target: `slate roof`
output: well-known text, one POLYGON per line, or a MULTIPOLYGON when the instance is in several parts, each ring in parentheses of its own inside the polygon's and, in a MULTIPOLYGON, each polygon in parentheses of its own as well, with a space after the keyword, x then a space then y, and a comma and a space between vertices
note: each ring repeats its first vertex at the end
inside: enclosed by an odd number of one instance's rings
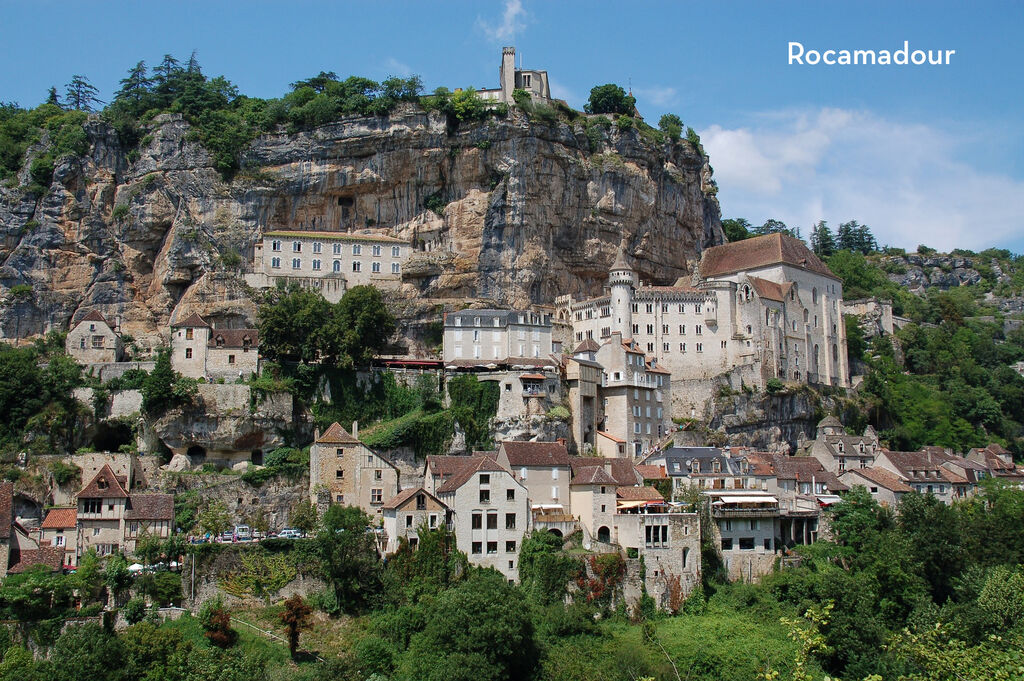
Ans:
POLYGON ((473 477, 476 472, 510 472, 491 459, 482 455, 481 457, 466 457, 471 459, 471 463, 464 466, 450 477, 446 479, 442 485, 437 488, 437 493, 442 494, 454 492, 473 477))
POLYGON ((470 308, 448 313, 444 317, 444 326, 458 328, 503 328, 511 325, 550 326, 550 321, 547 314, 522 310, 482 309, 474 309, 470 308), (478 327, 474 322, 478 316, 481 321, 478 327), (460 325, 455 325, 455 319, 463 320, 460 325), (525 321, 519 321, 521 314, 525 321), (498 324, 493 323, 496 319, 498 324))
POLYGON ((628 501, 664 501, 663 495, 654 488, 647 486, 619 486, 616 491, 617 498, 628 501))
POLYGON ((116 476, 108 464, 104 464, 103 466, 92 479, 79 493, 78 497, 95 498, 128 498, 129 495, 125 488, 127 480, 125 476, 116 476), (100 486, 101 481, 107 483, 105 488, 100 486))
POLYGON ((426 457, 425 468, 429 467, 432 475, 444 478, 455 474, 471 463, 473 459, 483 457, 491 458, 493 461, 496 457, 496 452, 476 452, 469 455, 430 455, 426 457))
POLYGON ((845 428, 841 422, 837 417, 833 415, 829 415, 823 419, 817 424, 817 428, 833 427, 836 428, 845 428))
POLYGON ((129 499, 129 507, 125 513, 125 518, 129 520, 174 520, 174 497, 170 494, 155 494, 132 494, 129 499))
POLYGON ((76 527, 77 523, 77 508, 72 507, 66 508, 56 508, 50 509, 40 526, 43 529, 64 529, 76 527))
POLYGON ((569 453, 564 444, 557 442, 538 442, 504 441, 498 447, 506 453, 510 466, 514 468, 521 467, 569 467, 569 453))
POLYGON ((574 477, 584 469, 590 467, 605 467, 606 463, 610 469, 610 475, 617 485, 628 486, 639 484, 642 480, 633 465, 632 460, 625 458, 581 457, 576 456, 569 459, 572 472, 574 477))
POLYGON ((11 532, 11 527, 14 519, 13 514, 13 483, 9 481, 4 481, 0 483, 0 539, 9 539, 11 532))
POLYGON ((348 431, 337 422, 333 422, 317 440, 317 444, 360 444, 359 440, 351 435, 348 431))
POLYGON ((199 315, 196 313, 192 313, 186 317, 183 321, 178 322, 171 325, 172 328, 185 328, 189 327, 198 328, 211 328, 209 324, 199 315))
POLYGON ((208 343, 208 347, 213 348, 219 347, 234 348, 242 348, 247 347, 244 340, 248 339, 249 343, 248 347, 255 348, 258 346, 258 330, 254 329, 214 329, 211 333, 208 343), (218 338, 223 339, 223 344, 218 346, 217 342, 218 338))
POLYGON ((785 264, 807 270, 834 279, 838 279, 818 257, 801 240, 779 233, 755 237, 710 248, 703 252, 700 264, 700 273, 703 278, 761 268, 778 264, 785 264))
POLYGON ((854 469, 847 471, 845 475, 858 474, 880 486, 895 492, 907 493, 914 490, 907 485, 895 474, 890 471, 877 467, 869 467, 871 468, 854 469))
POLYGON ((589 466, 580 469, 576 472, 571 482, 571 486, 582 485, 604 485, 617 486, 616 480, 607 472, 603 466, 589 466))

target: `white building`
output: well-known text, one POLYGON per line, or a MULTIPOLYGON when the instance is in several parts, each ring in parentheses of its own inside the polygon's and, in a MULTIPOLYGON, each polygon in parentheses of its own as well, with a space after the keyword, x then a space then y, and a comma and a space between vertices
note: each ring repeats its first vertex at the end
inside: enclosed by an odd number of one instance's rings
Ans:
POLYGON ((502 52, 502 60, 499 70, 499 88, 477 90, 478 95, 483 99, 499 101, 508 104, 513 103, 513 90, 520 89, 526 91, 535 100, 551 100, 551 94, 547 71, 516 68, 515 63, 516 52, 514 47, 505 46, 502 52))
POLYGON ((840 304, 842 300, 842 283, 802 241, 782 234, 772 234, 707 249, 702 256, 699 281, 695 287, 679 279, 672 287, 641 284, 621 249, 610 270, 607 295, 580 301, 564 295, 557 300, 559 318, 571 324, 575 341, 608 339, 615 331, 636 343, 643 352, 656 359, 658 365, 671 371, 674 388, 673 415, 688 416, 703 409, 715 388, 708 379, 728 373, 736 383, 762 388, 769 378, 842 386, 849 386, 845 331, 840 304))
POLYGON ((554 365, 552 358, 552 339, 550 315, 527 311, 484 309, 468 309, 446 314, 444 321, 443 358, 446 365, 462 366, 511 365, 554 365))
POLYGON ((372 285, 379 288, 393 288, 400 285, 403 265, 411 253, 411 243, 380 231, 365 230, 357 232, 293 231, 265 231, 262 241, 255 244, 254 273, 246 276, 247 283, 257 288, 271 287, 281 283, 297 283, 302 286, 319 290, 329 302, 337 302, 348 288, 359 285, 372 285))

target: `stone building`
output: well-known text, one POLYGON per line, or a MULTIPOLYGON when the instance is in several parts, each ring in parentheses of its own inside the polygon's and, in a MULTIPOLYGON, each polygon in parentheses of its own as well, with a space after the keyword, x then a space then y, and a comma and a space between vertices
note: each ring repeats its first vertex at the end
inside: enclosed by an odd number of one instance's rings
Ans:
POLYGON ((758 490, 713 490, 706 492, 714 531, 730 580, 755 581, 773 569, 777 552, 783 550, 778 539, 781 535, 779 501, 777 497, 758 490))
POLYGON ((356 232, 334 231, 294 231, 272 230, 264 233, 262 240, 255 245, 253 273, 246 276, 247 283, 256 288, 273 287, 280 283, 296 283, 304 287, 319 290, 329 302, 337 302, 349 288, 359 285, 370 285, 380 288, 395 288, 400 285, 403 267, 412 250, 410 241, 391 236, 384 230, 363 230, 356 232))
POLYGON ((609 272, 607 295, 582 301, 565 295, 556 300, 559 318, 572 324, 575 341, 607 339, 617 331, 671 372, 675 391, 673 414, 687 417, 702 409, 712 396, 712 377, 727 375, 734 381, 762 389, 769 378, 848 387, 845 328, 839 304, 842 300, 841 282, 802 241, 782 234, 772 234, 707 249, 702 256, 696 286, 679 279, 673 286, 654 286, 640 282, 621 249, 609 272))
POLYGON ((820 461, 824 468, 830 472, 839 475, 844 471, 856 468, 866 468, 874 466, 880 450, 879 440, 873 428, 869 425, 862 436, 848 434, 841 422, 835 416, 829 416, 818 423, 815 441, 801 443, 801 452, 806 453, 820 461))
POLYGON ((634 340, 625 340, 617 330, 603 343, 595 354, 596 360, 603 368, 602 384, 599 391, 603 416, 598 430, 628 442, 627 456, 637 457, 651 451, 669 431, 671 398, 671 375, 653 361, 649 362, 644 352, 634 340))
POLYGON ((511 581, 518 581, 518 552, 524 535, 529 531, 531 518, 527 487, 512 473, 488 456, 461 457, 465 461, 436 488, 436 497, 450 509, 458 548, 466 553, 471 564, 483 567, 491 567, 504 574, 511 581))
POLYGON ((893 508, 897 506, 903 495, 914 491, 911 487, 904 483, 899 476, 888 470, 878 467, 868 467, 866 468, 855 468, 844 471, 839 476, 842 482, 850 487, 861 486, 865 487, 873 498, 881 505, 893 508))
POLYGON ((73 325, 67 336, 65 347, 68 354, 80 364, 111 363, 121 361, 124 353, 124 346, 116 325, 111 323, 98 311, 93 310, 80 319, 77 324, 73 325))
POLYGON ((591 338, 578 345, 571 356, 565 357, 563 362, 564 380, 572 416, 571 433, 578 450, 583 453, 593 451, 597 445, 597 435, 600 421, 601 409, 598 399, 599 389, 602 383, 603 367, 596 360, 596 353, 599 347, 591 338))
POLYGON ((78 528, 76 553, 79 558, 90 549, 94 549, 101 556, 120 551, 130 553, 134 551, 137 540, 146 532, 163 539, 169 537, 173 529, 174 509, 172 494, 134 494, 130 493, 131 477, 116 475, 110 465, 104 465, 94 477, 78 492, 76 515, 78 528))
POLYGON ((191 314, 186 319, 171 325, 171 361, 173 369, 184 376, 196 378, 235 380, 257 374, 259 369, 258 334, 257 329, 215 329, 197 314, 191 314))
POLYGON ((78 561, 77 550, 78 536, 76 507, 50 508, 39 528, 39 541, 40 545, 60 548, 63 552, 62 565, 76 566, 78 561))
POLYGON ((515 63, 516 52, 514 47, 507 46, 502 49, 502 59, 499 71, 499 88, 493 89, 483 89, 476 91, 482 99, 499 101, 508 104, 513 103, 513 91, 517 89, 525 90, 535 100, 551 100, 551 94, 547 71, 516 68, 515 63))
POLYGON ((422 487, 418 487, 404 490, 389 500, 382 506, 383 526, 386 538, 385 553, 392 553, 397 550, 401 539, 406 539, 411 548, 416 548, 419 540, 419 531, 425 527, 430 530, 450 524, 449 509, 443 502, 422 487))
POLYGON ((323 434, 318 436, 310 450, 310 497, 322 512, 331 504, 357 506, 372 517, 381 519, 384 502, 393 498, 399 493, 399 472, 395 464, 368 448, 358 440, 357 428, 354 423, 352 435, 335 421, 323 434))
POLYGON ((548 314, 526 311, 486 309, 468 309, 446 314, 444 319, 443 358, 446 365, 461 366, 514 365, 535 366, 538 362, 553 365, 551 320, 548 314))

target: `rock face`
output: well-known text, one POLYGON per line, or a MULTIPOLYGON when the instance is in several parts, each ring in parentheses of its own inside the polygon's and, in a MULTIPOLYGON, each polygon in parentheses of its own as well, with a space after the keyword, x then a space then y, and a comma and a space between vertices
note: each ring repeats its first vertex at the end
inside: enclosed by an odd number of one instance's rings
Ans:
MULTIPOLYGON (((975 267, 987 264, 980 258, 939 255, 908 254, 900 256, 886 256, 881 259, 881 264, 888 274, 889 279, 913 292, 921 294, 928 288, 937 288, 945 290, 959 286, 977 284, 982 281, 982 275, 975 267)), ((994 278, 999 282, 1009 281, 1009 277, 1002 272, 997 261, 993 260, 989 264, 994 278)))
POLYGON ((760 393, 728 395, 717 398, 714 404, 714 412, 708 427, 725 435, 725 444, 784 453, 794 453, 800 441, 814 437, 818 422, 836 406, 836 398, 824 397, 809 389, 773 394, 760 393))
MULTIPOLYGON (((240 326, 254 322, 253 293, 242 284, 241 273, 251 268, 253 246, 264 229, 356 230, 372 227, 416 240, 419 249, 405 270, 404 295, 440 299, 485 298, 497 304, 551 303, 557 294, 598 294, 620 243, 626 246, 642 279, 664 284, 689 274, 702 249, 724 241, 707 160, 687 142, 655 148, 634 130, 620 132, 614 126, 595 142, 588 140, 582 120, 572 125, 533 123, 514 109, 507 117, 460 125, 412 106, 384 117, 355 117, 302 133, 265 135, 242 151, 242 170, 229 184, 223 181, 184 120, 169 113, 156 117, 137 151, 123 147, 113 130, 95 116, 86 124, 91 154, 59 161, 49 190, 38 200, 20 189, 0 188, 0 337, 12 338, 65 329, 75 313, 92 308, 115 320, 145 348, 165 340, 171 318, 197 311, 219 326, 240 326)), ((34 157, 30 149, 23 176, 34 157)))

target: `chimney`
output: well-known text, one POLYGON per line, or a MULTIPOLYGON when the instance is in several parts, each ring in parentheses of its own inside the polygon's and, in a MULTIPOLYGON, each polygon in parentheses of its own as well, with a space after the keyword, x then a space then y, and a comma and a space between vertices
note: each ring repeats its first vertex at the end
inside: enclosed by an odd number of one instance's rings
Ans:
POLYGON ((354 438, 358 439, 358 421, 354 421, 353 420, 351 433, 354 438))
POLYGON ((314 433, 314 442, 320 439, 320 432, 319 428, 315 428, 314 433))
POLYGON ((564 447, 566 446, 566 438, 562 437, 560 437, 556 439, 557 443, 564 447))

